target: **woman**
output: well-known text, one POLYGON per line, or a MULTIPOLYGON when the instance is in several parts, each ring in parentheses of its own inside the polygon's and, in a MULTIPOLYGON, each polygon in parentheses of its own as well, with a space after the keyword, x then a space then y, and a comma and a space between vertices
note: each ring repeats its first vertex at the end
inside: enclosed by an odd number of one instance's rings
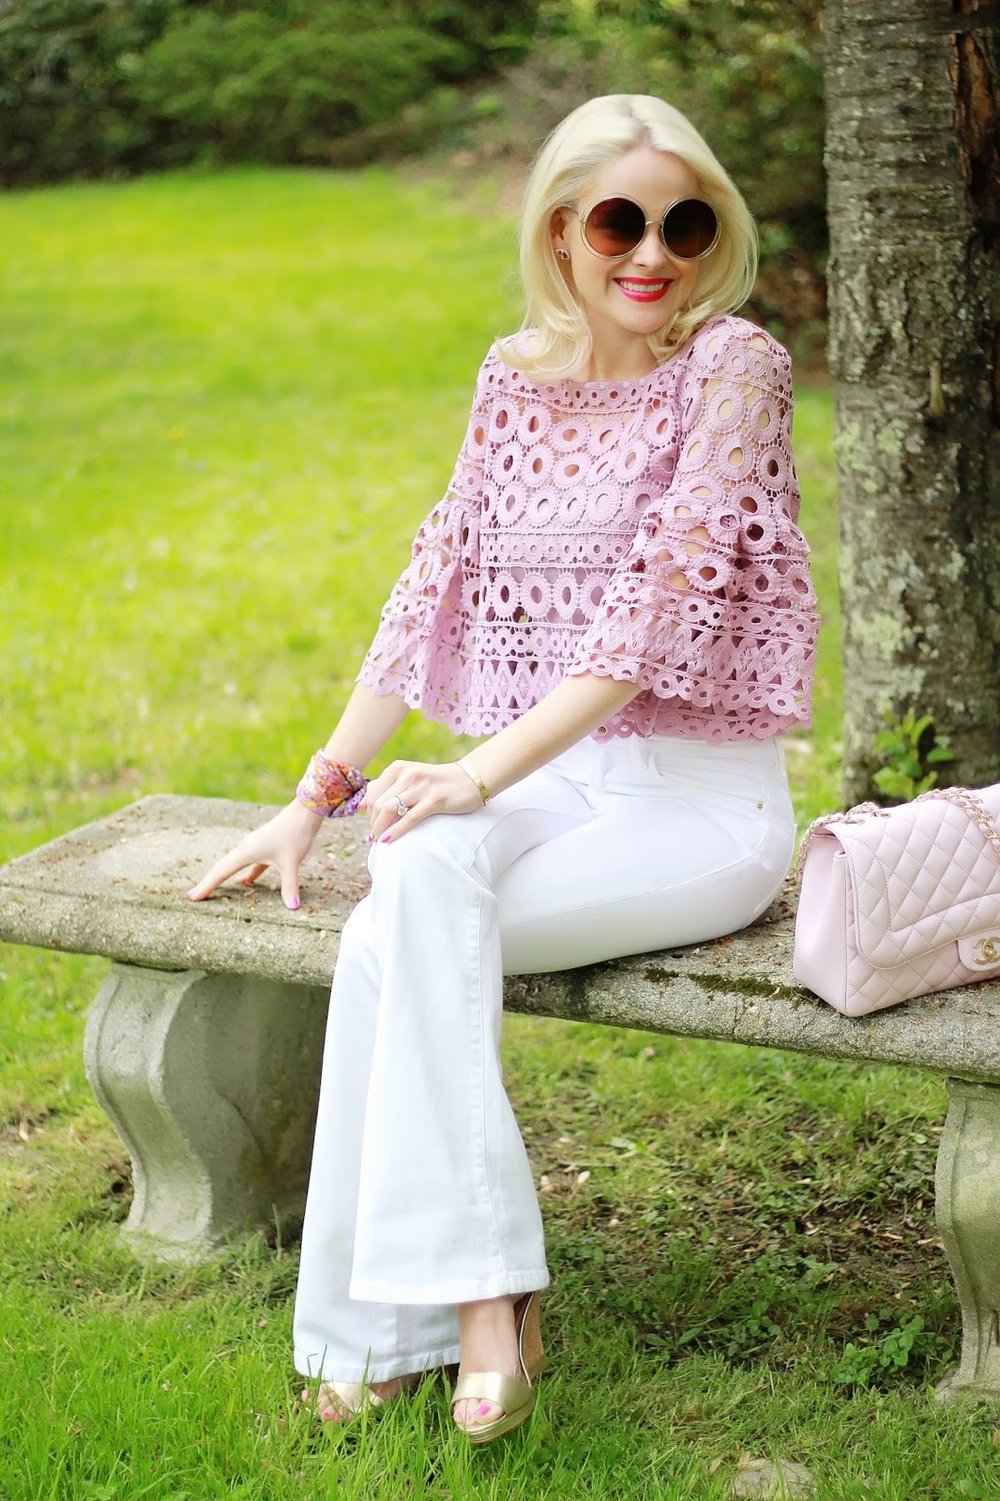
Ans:
POLYGON ((596 98, 570 114, 544 145, 527 184, 520 235, 526 323, 491 349, 480 371, 469 427, 447 495, 423 524, 342 717, 287 807, 217 864, 188 895, 201 900, 243 869, 248 884, 273 863, 288 907, 298 906, 298 867, 327 814, 363 807, 370 821, 372 890, 346 923, 335 973, 295 1317, 296 1368, 319 1382, 314 1397, 322 1416, 342 1420, 403 1392, 426 1370, 460 1361, 454 1418, 473 1442, 484 1442, 522 1423, 534 1406, 532 1379, 543 1364, 535 1294, 548 1283, 539 1210, 522 1141, 503 1088, 498 1053, 503 973, 544 972, 709 939, 749 924, 777 894, 791 857, 794 829, 778 734, 808 720, 816 619, 790 454, 791 391, 786 353, 762 330, 730 314, 747 297, 755 272, 755 230, 743 200, 698 133, 673 107, 648 96, 596 98), (445 765, 395 761, 366 787, 362 771, 413 707, 483 742, 445 765))

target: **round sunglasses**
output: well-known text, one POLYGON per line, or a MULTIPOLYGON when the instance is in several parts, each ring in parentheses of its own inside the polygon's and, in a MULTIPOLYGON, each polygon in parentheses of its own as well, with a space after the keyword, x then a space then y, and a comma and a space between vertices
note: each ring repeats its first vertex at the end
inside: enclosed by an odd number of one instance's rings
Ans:
POLYGON ((639 204, 623 195, 600 200, 585 211, 569 208, 579 218, 584 242, 593 253, 605 259, 621 259, 632 253, 642 242, 649 227, 657 223, 660 238, 667 252, 677 260, 700 260, 714 249, 719 240, 720 228, 716 213, 708 203, 696 198, 679 199, 667 207, 659 221, 647 219, 639 204))

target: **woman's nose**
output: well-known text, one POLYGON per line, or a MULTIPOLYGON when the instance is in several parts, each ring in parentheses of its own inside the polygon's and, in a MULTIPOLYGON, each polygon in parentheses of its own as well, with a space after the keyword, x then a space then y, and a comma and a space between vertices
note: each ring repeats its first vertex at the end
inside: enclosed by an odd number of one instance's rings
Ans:
POLYGON ((646 268, 659 269, 666 265, 670 259, 660 235, 658 222, 648 225, 644 237, 633 253, 633 258, 646 268))

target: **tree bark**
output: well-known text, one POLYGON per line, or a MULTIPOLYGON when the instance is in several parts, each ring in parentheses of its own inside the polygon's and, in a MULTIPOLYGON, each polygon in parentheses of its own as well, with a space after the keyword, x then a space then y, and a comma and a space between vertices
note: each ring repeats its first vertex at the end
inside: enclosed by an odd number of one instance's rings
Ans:
POLYGON ((998 87, 1000 4, 966 0, 828 0, 825 13, 830 259, 830 357, 836 380, 845 684, 845 798, 848 804, 872 795, 873 736, 909 708, 933 715, 935 735, 948 737, 956 759, 942 768, 941 781, 976 785, 1000 780, 1000 91, 998 87))

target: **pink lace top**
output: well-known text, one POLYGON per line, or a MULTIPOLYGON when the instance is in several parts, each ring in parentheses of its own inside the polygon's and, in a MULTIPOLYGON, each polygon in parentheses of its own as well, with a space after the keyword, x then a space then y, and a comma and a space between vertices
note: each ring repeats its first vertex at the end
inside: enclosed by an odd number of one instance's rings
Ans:
POLYGON ((686 735, 714 741, 767 737, 808 721, 817 620, 805 540, 795 524, 800 500, 789 447, 792 400, 788 355, 768 334, 743 319, 724 315, 703 326, 675 355, 638 381, 535 384, 491 350, 480 370, 469 426, 447 494, 421 525, 409 563, 393 590, 358 678, 378 693, 392 692, 458 732, 488 736, 515 720, 569 674, 588 672, 634 682, 642 690, 594 735, 686 735))

